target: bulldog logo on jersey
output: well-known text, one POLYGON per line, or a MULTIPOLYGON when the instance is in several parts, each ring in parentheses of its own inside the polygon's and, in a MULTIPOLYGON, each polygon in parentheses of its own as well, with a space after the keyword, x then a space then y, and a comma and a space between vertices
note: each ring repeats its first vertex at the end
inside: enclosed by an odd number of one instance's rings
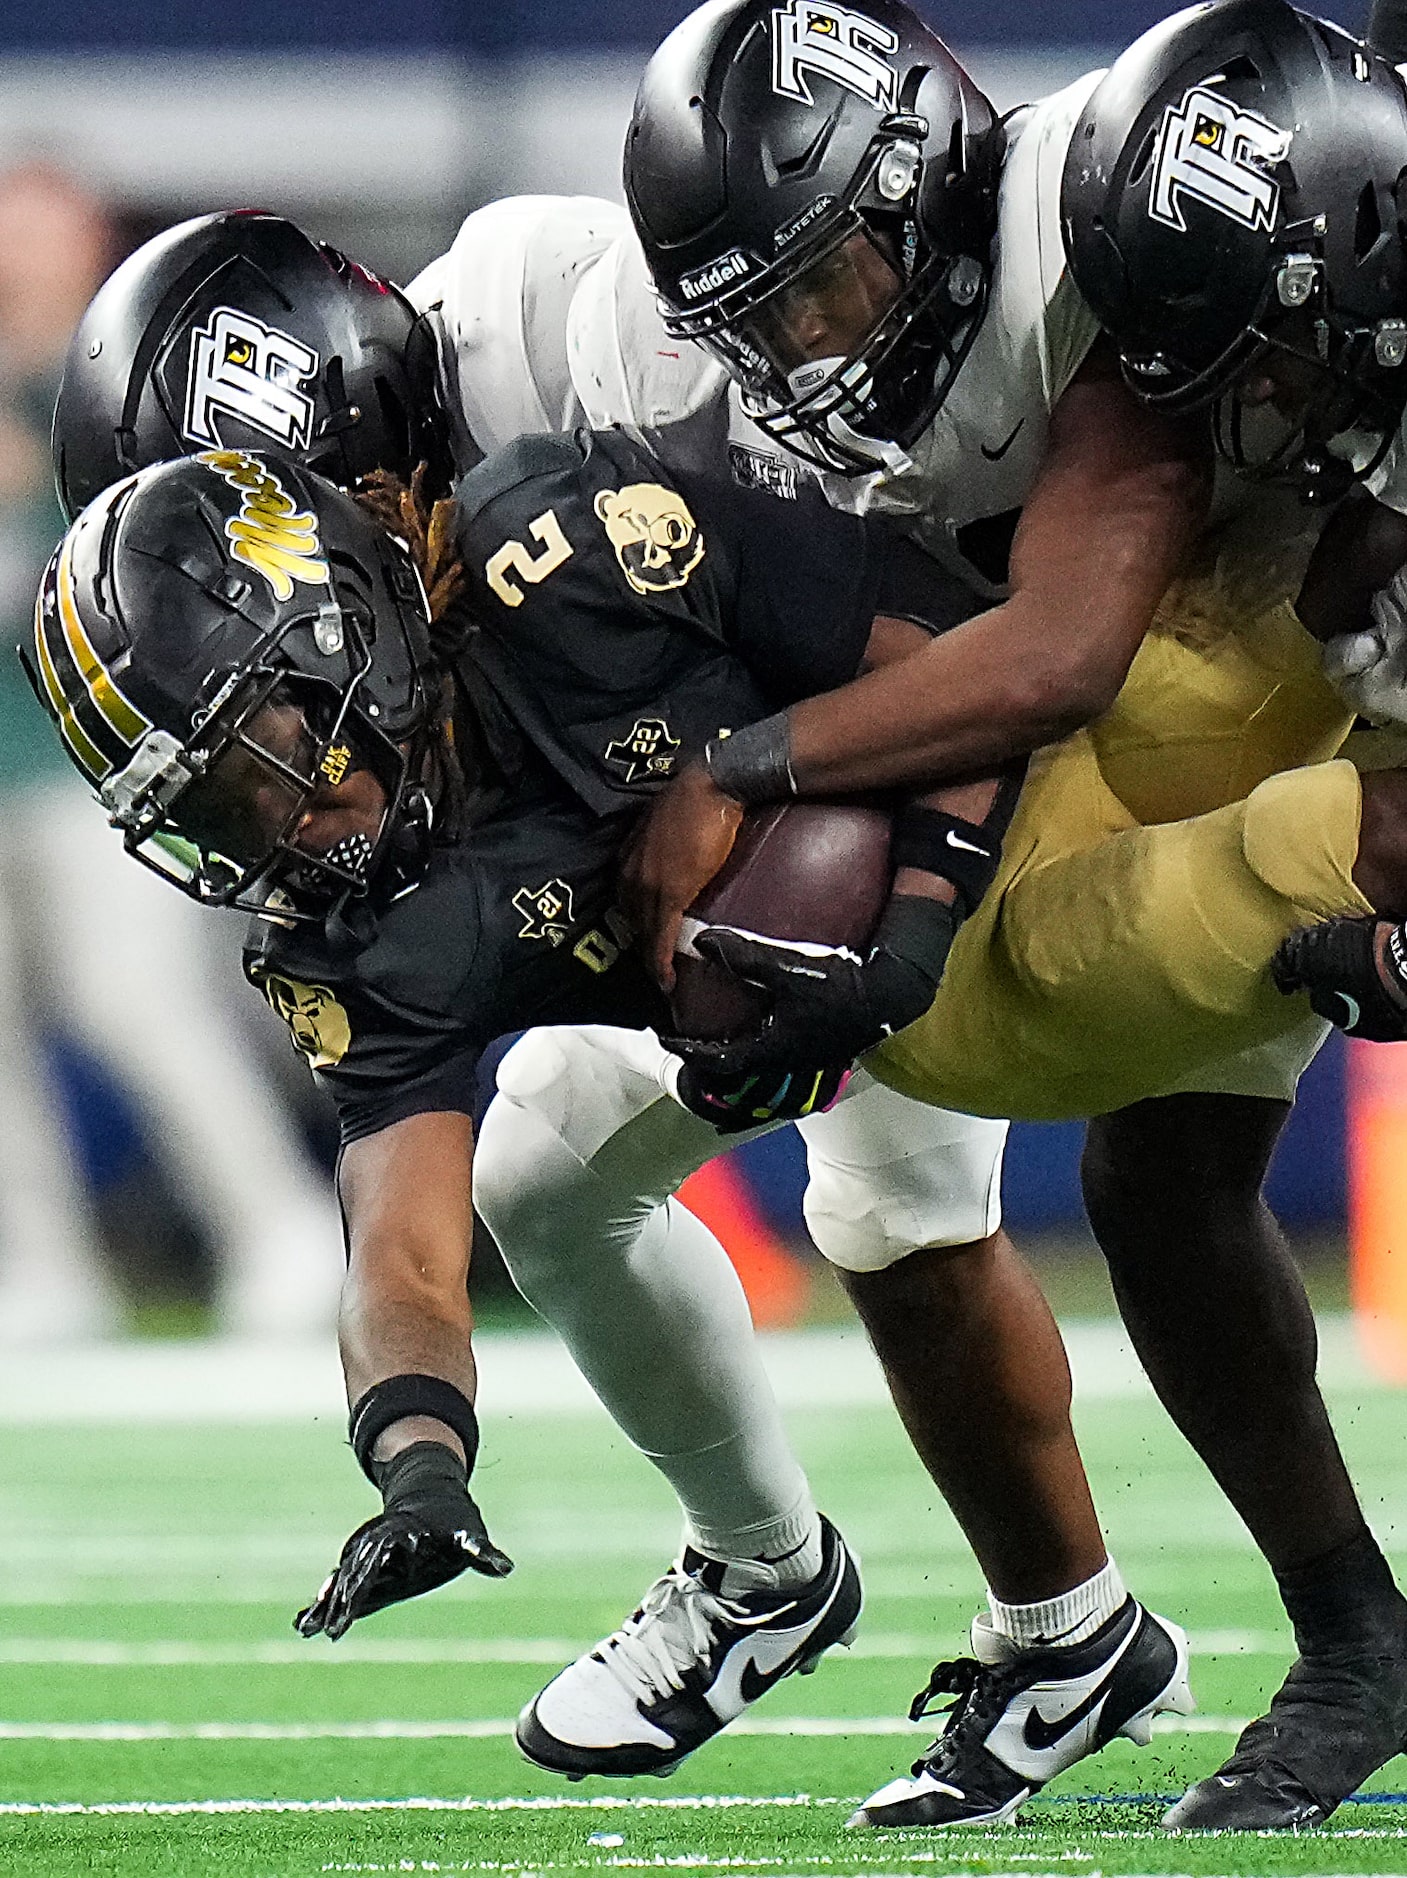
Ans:
POLYGON ((292 336, 232 308, 220 307, 213 311, 209 324, 195 334, 191 349, 184 432, 190 442, 219 446, 223 441, 214 422, 220 413, 236 417, 290 450, 307 448, 312 434, 315 401, 301 387, 319 371, 319 355, 292 336))
POLYGON ((1187 227, 1182 205, 1190 197, 1251 230, 1272 230, 1278 209, 1281 188, 1268 172, 1287 156, 1293 135, 1208 88, 1196 87, 1186 93, 1180 105, 1167 108, 1158 135, 1149 205, 1149 216, 1184 233, 1187 227))
POLYGON ((574 916, 572 887, 555 876, 537 889, 524 887, 514 895, 513 906, 526 922, 517 936, 524 941, 545 941, 554 947, 560 945, 566 937, 574 916))
POLYGON ((604 752, 605 762, 620 769, 627 785, 649 778, 661 778, 673 773, 681 741, 672 735, 666 721, 661 718, 640 718, 626 737, 611 741, 604 752))
POLYGON ((254 456, 238 451, 203 452, 197 459, 241 493, 240 511, 223 524, 232 557, 259 573, 281 602, 292 598, 295 583, 326 584, 332 579, 318 532, 317 517, 310 511, 299 511, 273 470, 254 456))
POLYGON ((262 976, 261 987, 271 1007, 289 1027, 294 1048, 316 1069, 330 1068, 340 1063, 350 1047, 351 1035, 347 1012, 328 987, 308 984, 272 974, 262 976))
POLYGON ((773 82, 776 93, 814 107, 815 101, 807 79, 808 72, 830 79, 881 108, 895 109, 899 76, 889 56, 899 48, 899 37, 893 30, 866 16, 826 0, 791 0, 791 6, 773 11, 773 82))
POLYGON ((642 595, 656 594, 685 586, 705 555, 705 542, 687 505, 676 492, 656 484, 636 484, 617 491, 600 491, 593 506, 615 550, 619 564, 633 590, 642 595))

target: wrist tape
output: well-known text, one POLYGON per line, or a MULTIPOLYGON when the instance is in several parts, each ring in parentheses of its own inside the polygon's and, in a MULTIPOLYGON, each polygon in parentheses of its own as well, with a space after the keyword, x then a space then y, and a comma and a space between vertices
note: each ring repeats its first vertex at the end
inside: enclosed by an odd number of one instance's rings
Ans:
POLYGON ((354 1405, 349 1416, 349 1440, 359 1465, 370 1480, 376 1485, 371 1456, 378 1438, 395 1423, 410 1416, 426 1416, 443 1422, 458 1436, 464 1447, 468 1473, 472 1473, 479 1443, 479 1431, 474 1407, 458 1388, 441 1378, 420 1374, 406 1374, 385 1379, 369 1388, 354 1405))
POLYGON ((790 727, 788 715, 782 712, 707 743, 703 759, 717 788, 745 806, 752 807, 790 800, 798 793, 790 759, 790 727))

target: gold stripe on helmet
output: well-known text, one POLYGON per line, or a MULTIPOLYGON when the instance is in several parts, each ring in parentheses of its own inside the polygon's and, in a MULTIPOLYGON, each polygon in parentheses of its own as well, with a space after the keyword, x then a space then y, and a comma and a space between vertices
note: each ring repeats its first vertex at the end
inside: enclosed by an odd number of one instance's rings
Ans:
POLYGON ((71 533, 63 544, 57 564, 55 586, 60 623, 65 641, 94 704, 101 717, 126 745, 133 746, 152 728, 150 721, 136 709, 120 691, 103 665, 82 624, 75 595, 71 564, 73 538, 71 533))
POLYGON ((102 782, 113 768, 112 763, 94 744, 79 723, 72 706, 64 695, 45 637, 43 623, 44 594, 42 588, 35 607, 34 636, 42 682, 62 736, 76 760, 95 782, 102 782))

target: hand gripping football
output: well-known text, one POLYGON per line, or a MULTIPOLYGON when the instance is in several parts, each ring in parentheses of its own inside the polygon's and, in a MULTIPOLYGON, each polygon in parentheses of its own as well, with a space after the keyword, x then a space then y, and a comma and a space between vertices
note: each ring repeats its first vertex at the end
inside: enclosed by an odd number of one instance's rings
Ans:
POLYGON ((708 1041, 753 1032, 767 1017, 767 994, 743 983, 693 949, 693 938, 703 926, 718 925, 781 940, 868 949, 891 890, 891 817, 886 811, 864 805, 807 801, 752 810, 745 816, 728 861, 687 913, 675 961, 677 980, 671 1009, 678 1034, 708 1041))

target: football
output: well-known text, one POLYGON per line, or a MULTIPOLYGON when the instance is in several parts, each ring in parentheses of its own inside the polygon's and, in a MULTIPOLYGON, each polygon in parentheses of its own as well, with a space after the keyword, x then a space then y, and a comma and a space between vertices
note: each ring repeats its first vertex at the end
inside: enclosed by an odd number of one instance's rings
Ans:
POLYGON ((705 1040, 726 1039, 756 1029, 768 1012, 767 994, 743 983, 693 949, 693 939, 704 925, 722 925, 780 940, 865 949, 871 941, 890 892, 891 817, 886 811, 866 805, 807 801, 750 811, 745 817, 727 862, 687 913, 675 957, 676 983, 671 1009, 678 1034, 705 1040))

